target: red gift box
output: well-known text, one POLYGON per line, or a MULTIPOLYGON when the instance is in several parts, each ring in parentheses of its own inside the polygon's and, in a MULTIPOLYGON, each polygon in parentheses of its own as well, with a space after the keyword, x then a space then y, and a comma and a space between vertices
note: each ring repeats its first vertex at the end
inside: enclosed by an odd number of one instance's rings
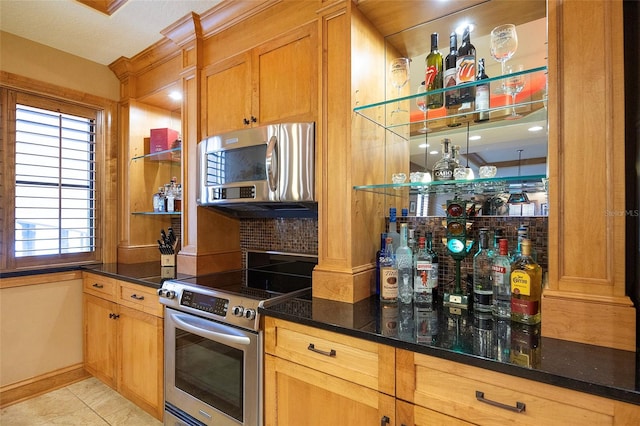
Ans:
MULTIPOLYGON (((155 153, 169 150, 174 147, 174 142, 179 139, 179 132, 168 128, 150 129, 150 154, 155 154, 155 153)), ((154 156, 151 158, 158 160, 172 160, 172 156, 170 152, 154 156)))

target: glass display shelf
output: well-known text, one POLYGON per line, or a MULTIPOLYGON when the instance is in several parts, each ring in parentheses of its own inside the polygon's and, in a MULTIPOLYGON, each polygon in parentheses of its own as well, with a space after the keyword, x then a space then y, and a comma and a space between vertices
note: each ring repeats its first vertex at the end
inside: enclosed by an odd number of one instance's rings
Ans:
POLYGON ((418 98, 450 92, 485 84, 490 84, 491 95, 490 108, 484 111, 489 111, 489 122, 497 123, 507 119, 514 107, 518 109, 518 113, 524 115, 542 108, 546 107, 547 97, 546 93, 547 67, 542 66, 495 77, 422 93, 417 93, 370 104, 355 107, 353 111, 362 117, 406 139, 410 134, 414 134, 421 126, 427 125, 431 132, 450 129, 463 124, 468 123, 472 126, 476 124, 486 124, 487 121, 474 123, 474 110, 459 111, 452 113, 443 107, 426 111, 426 119, 424 112, 418 109, 416 102, 418 98), (517 94, 515 105, 511 97, 503 87, 507 79, 521 76, 525 79, 524 88, 517 94), (399 103, 408 111, 403 114, 393 114, 392 111, 399 103))
POLYGON ((465 194, 482 194, 491 195, 503 193, 538 192, 547 192, 548 178, 544 175, 532 175, 529 176, 482 178, 470 180, 457 180, 422 182, 412 182, 392 184, 381 184, 363 185, 353 186, 354 190, 371 192, 384 195, 401 197, 406 196, 408 191, 411 194, 438 194, 442 193, 465 194))
POLYGON ((141 211, 143 212, 133 212, 130 214, 137 215, 154 215, 158 216, 177 215, 181 215, 182 213, 181 211, 167 212, 141 211))
POLYGON ((142 155, 132 157, 130 161, 147 160, 160 161, 179 162, 181 153, 181 147, 177 147, 170 149, 142 155))

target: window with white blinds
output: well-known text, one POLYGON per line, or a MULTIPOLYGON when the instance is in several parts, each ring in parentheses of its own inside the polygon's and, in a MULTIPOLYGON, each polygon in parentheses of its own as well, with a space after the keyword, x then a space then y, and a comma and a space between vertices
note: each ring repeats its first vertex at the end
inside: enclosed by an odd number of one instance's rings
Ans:
POLYGON ((95 197, 96 179, 96 117, 84 117, 20 104, 16 104, 15 114, 15 241, 14 254, 16 258, 31 256, 58 255, 93 252, 96 248, 96 201, 95 197))

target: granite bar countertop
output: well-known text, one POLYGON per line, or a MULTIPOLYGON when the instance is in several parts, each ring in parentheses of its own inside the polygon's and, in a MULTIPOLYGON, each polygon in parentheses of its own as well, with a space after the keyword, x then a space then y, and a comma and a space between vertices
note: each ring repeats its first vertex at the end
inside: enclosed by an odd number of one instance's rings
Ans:
POLYGON ((476 314, 471 311, 447 308, 437 305, 433 311, 416 310, 413 305, 384 305, 374 296, 354 304, 314 298, 309 294, 307 298, 293 299, 259 310, 261 314, 384 344, 527 379, 640 405, 640 358, 637 353, 543 337, 540 332, 540 325, 528 326, 509 321, 497 321, 489 314, 476 314))
POLYGON ((160 288, 163 282, 170 279, 182 279, 191 278, 191 275, 182 274, 178 274, 175 267, 162 267, 160 262, 148 262, 144 263, 126 264, 119 263, 101 264, 83 267, 82 269, 86 271, 109 277, 155 288, 160 288))

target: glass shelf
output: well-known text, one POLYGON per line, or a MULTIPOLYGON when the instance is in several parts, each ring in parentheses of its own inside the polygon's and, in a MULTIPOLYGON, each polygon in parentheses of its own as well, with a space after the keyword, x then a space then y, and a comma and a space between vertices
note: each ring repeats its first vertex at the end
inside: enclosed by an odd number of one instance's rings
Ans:
MULTIPOLYGON (((498 122, 506 119, 514 106, 518 108, 518 112, 524 115, 542 108, 546 107, 546 81, 547 67, 543 66, 512 73, 507 76, 499 76, 455 86, 422 93, 418 93, 370 104, 355 107, 354 112, 366 119, 388 130, 405 139, 426 123, 432 132, 444 130, 467 123, 475 125, 473 118, 475 111, 468 110, 454 114, 448 113, 444 107, 428 111, 426 120, 423 112, 418 109, 415 102, 417 98, 431 95, 442 94, 452 91, 489 83, 491 87, 491 106, 488 110, 490 118, 488 122, 498 122), (511 102, 511 96, 496 88, 501 88, 504 79, 517 76, 525 76, 525 87, 522 92, 517 95, 515 106, 511 102), (394 115, 390 112, 399 103, 404 103, 403 108, 410 111, 406 113, 394 115)), ((487 124, 486 120, 476 124, 487 124)))
POLYGON ((137 215, 154 215, 159 216, 176 215, 180 215, 183 213, 180 211, 176 211, 178 212, 133 212, 130 214, 137 215))
POLYGON ((180 157, 181 147, 177 147, 171 149, 155 152, 150 154, 146 154, 132 157, 131 161, 143 160, 147 159, 157 161, 165 161, 180 162, 180 157))
POLYGON ((441 193, 462 194, 485 194, 490 195, 502 193, 533 192, 547 192, 547 177, 544 175, 533 175, 531 176, 505 177, 499 177, 469 180, 458 180, 423 182, 413 182, 397 184, 378 184, 354 186, 353 190, 365 191, 380 194, 399 197, 406 196, 408 191, 411 194, 437 194, 441 193))

